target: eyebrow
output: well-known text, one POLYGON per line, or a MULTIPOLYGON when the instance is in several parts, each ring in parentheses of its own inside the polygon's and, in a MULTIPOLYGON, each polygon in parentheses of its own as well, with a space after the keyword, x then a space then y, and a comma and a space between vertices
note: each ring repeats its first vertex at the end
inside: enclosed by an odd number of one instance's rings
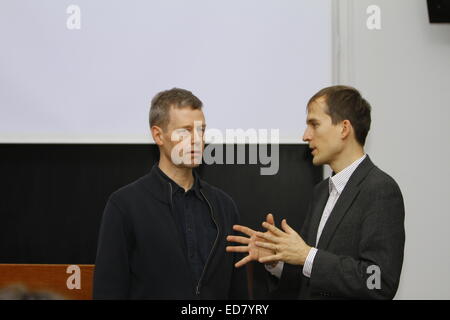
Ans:
MULTIPOLYGON (((190 129, 194 127, 191 125, 184 125, 186 126, 182 126, 177 129, 190 129)), ((206 128, 206 124, 204 124, 203 123, 202 128, 206 128)))
POLYGON ((309 124, 318 123, 319 121, 320 120, 313 118, 309 118, 311 119, 307 119, 306 123, 309 124))

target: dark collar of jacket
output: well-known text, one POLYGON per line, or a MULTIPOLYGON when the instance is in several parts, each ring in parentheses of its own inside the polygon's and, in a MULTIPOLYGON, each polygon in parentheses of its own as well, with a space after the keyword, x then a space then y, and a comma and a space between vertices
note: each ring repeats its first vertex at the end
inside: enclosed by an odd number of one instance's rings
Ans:
MULTIPOLYGON (((159 168, 158 164, 157 164, 153 166, 152 170, 155 170, 157 174, 161 176, 166 183, 170 183, 172 187, 172 195, 174 195, 178 190, 182 192, 185 192, 185 190, 168 176, 159 168)), ((193 173, 193 178, 194 176, 193 184, 191 188, 199 199, 203 201, 204 200, 201 194, 200 189, 200 179, 198 175, 194 170, 193 173)))
MULTIPOLYGON (((169 178, 164 177, 165 174, 159 168, 157 162, 152 168, 150 172, 143 178, 145 187, 150 191, 151 195, 156 199, 166 204, 171 205, 171 191, 173 191, 173 188, 171 189, 169 178)), ((207 185, 198 175, 195 171, 193 171, 195 182, 195 191, 198 197, 202 198, 202 193, 205 193, 206 197, 210 193, 207 185)))

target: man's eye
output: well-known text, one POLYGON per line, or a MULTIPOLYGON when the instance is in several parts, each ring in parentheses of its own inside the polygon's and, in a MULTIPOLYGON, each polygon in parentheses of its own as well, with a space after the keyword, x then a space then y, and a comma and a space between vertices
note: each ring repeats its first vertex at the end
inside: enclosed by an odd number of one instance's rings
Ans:
POLYGON ((185 136, 189 135, 189 131, 186 129, 178 129, 177 132, 177 134, 181 136, 185 136))

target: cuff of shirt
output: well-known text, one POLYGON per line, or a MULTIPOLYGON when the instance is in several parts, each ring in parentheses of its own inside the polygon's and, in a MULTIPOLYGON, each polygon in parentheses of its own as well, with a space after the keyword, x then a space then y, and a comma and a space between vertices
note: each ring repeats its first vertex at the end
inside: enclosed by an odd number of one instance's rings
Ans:
POLYGON ((303 274, 304 276, 309 278, 311 277, 311 273, 315 256, 318 250, 315 248, 311 248, 306 259, 305 263, 303 267, 303 274))
POLYGON ((266 264, 264 265, 266 270, 271 273, 271 274, 279 279, 281 278, 281 275, 283 270, 284 262, 280 261, 276 264, 276 265, 272 267, 272 266, 266 264))

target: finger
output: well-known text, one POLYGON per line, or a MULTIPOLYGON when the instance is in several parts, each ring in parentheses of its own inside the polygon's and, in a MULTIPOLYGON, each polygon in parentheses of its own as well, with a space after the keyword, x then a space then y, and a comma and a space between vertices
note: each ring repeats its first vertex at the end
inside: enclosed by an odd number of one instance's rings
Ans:
POLYGON ((235 264, 235 267, 238 268, 243 266, 253 260, 249 257, 251 256, 246 256, 235 264))
POLYGON ((268 232, 263 233, 261 232, 257 232, 256 235, 258 237, 264 239, 273 243, 279 243, 279 238, 276 236, 268 232))
POLYGON ((227 246, 226 249, 227 252, 249 252, 249 247, 247 246, 227 246))
POLYGON ((245 237, 239 236, 227 236, 227 241, 231 242, 235 242, 243 244, 248 244, 250 243, 250 239, 245 237))
POLYGON ((266 222, 263 222, 262 226, 271 232, 275 235, 277 236, 281 236, 285 235, 285 233, 273 225, 270 224, 266 222))
POLYGON ((256 235, 255 236, 254 240, 257 241, 263 242, 265 239, 263 238, 261 238, 256 235))
POLYGON ((234 225, 233 228, 233 230, 243 233, 251 237, 256 231, 253 230, 247 227, 239 225, 234 225))
POLYGON ((285 219, 283 219, 281 225, 282 229, 287 233, 290 234, 295 233, 295 229, 294 231, 287 223, 287 220, 285 219))
POLYGON ((256 244, 259 247, 270 249, 274 251, 277 251, 277 246, 275 244, 264 242, 257 241, 256 244))
POLYGON ((266 218, 266 222, 272 225, 275 225, 274 218, 272 214, 270 213, 268 214, 267 214, 266 218))
POLYGON ((261 263, 265 263, 279 261, 281 260, 281 255, 279 254, 275 255, 273 255, 260 258, 258 261, 261 263))

